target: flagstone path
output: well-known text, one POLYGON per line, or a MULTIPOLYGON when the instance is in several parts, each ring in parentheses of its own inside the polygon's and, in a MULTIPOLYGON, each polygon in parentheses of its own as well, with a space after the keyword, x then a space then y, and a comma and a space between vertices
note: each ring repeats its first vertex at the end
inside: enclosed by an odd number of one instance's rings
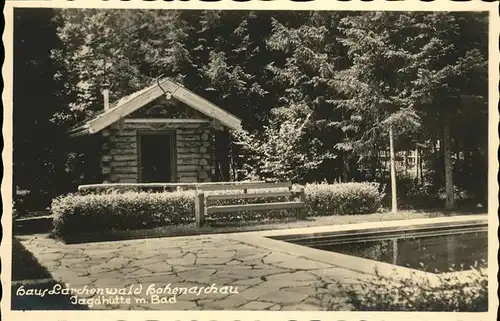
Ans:
POLYGON ((368 276, 332 265, 284 253, 277 250, 273 251, 243 243, 235 239, 221 235, 164 238, 65 245, 44 235, 18 236, 22 243, 52 275, 54 279, 72 289, 78 289, 77 298, 92 309, 157 310, 323 310, 331 301, 342 304, 343 298, 339 295, 335 281, 358 283, 368 276), (112 300, 112 295, 100 291, 111 291, 116 288, 126 301, 112 300))

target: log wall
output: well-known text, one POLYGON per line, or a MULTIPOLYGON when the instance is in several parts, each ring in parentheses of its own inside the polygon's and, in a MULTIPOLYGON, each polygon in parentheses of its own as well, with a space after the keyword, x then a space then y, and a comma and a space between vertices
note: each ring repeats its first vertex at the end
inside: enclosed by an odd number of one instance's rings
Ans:
POLYGON ((153 129, 146 124, 136 123, 124 123, 121 131, 118 125, 114 125, 102 131, 102 134, 105 138, 105 142, 102 147, 103 152, 101 160, 102 173, 105 178, 105 182, 116 183, 139 183, 139 167, 138 136, 141 131, 174 131, 176 137, 175 168, 173 170, 176 174, 176 182, 182 183, 195 182, 208 182, 211 180, 212 162, 212 145, 213 129, 210 123, 170 123, 160 129, 153 129))

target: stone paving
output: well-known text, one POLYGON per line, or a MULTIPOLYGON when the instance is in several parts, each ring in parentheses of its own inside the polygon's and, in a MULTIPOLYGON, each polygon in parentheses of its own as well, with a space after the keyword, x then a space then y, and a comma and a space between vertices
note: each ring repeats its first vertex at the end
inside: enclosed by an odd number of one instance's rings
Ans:
POLYGON ((166 238, 65 245, 44 235, 18 236, 22 243, 52 275, 54 279, 73 289, 79 289, 78 301, 95 309, 160 310, 324 310, 327 304, 334 302, 342 306, 343 298, 339 295, 335 281, 357 283, 369 276, 332 265, 276 251, 272 251, 243 243, 235 239, 221 235, 166 238), (130 301, 112 301, 112 294, 113 288, 130 301))

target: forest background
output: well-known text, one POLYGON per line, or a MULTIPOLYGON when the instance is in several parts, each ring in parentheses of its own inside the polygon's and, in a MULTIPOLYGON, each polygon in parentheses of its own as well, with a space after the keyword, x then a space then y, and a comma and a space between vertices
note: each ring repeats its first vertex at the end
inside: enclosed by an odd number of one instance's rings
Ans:
POLYGON ((111 101, 143 88, 160 76, 169 77, 242 119, 244 131, 218 136, 219 148, 213 175, 217 180, 258 179, 289 180, 300 183, 317 182, 378 181, 386 189, 390 188, 389 175, 385 165, 389 145, 388 130, 393 129, 397 155, 419 148, 421 173, 415 177, 398 168, 398 196, 403 199, 412 196, 444 199, 451 190, 455 198, 485 203, 487 195, 488 154, 488 17, 486 13, 410 12, 210 11, 59 9, 38 9, 15 9, 14 42, 14 183, 16 203, 31 210, 44 209, 55 196, 73 191, 81 183, 99 183, 99 141, 69 139, 68 128, 103 109, 101 90, 104 84, 109 84, 111 101))

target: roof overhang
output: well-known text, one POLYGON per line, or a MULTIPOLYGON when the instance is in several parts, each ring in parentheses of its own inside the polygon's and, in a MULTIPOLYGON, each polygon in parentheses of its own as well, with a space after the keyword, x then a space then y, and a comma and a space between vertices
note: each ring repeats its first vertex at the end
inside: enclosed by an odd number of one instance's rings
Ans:
POLYGON ((200 96, 183 87, 183 86, 169 79, 163 79, 152 85, 121 99, 115 103, 106 111, 80 125, 70 129, 69 133, 71 137, 97 133, 102 130, 158 98, 166 94, 172 97, 218 122, 222 125, 230 129, 236 130, 241 128, 241 120, 235 116, 229 113, 200 96))

